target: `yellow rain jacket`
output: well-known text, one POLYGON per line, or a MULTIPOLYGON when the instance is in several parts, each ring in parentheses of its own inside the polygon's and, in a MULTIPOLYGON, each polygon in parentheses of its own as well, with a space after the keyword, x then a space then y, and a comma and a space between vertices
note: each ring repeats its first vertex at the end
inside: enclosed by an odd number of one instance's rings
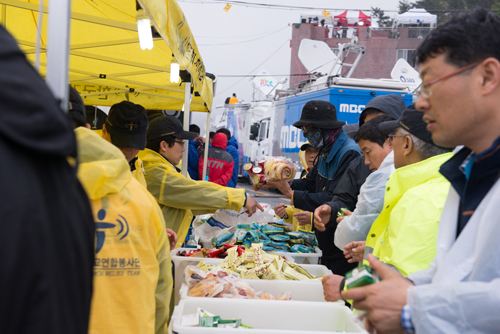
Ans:
POLYGON ((169 244, 161 211, 152 195, 132 177, 129 166, 121 151, 88 129, 81 127, 75 129, 78 147, 78 157, 80 161, 78 176, 90 200, 96 225, 96 250, 94 268, 94 282, 90 321, 89 333, 94 334, 118 334, 167 333, 169 306, 173 284, 169 244))
POLYGON ((193 211, 195 210, 194 214, 204 214, 212 212, 218 209, 229 209, 239 211, 244 206, 246 198, 244 189, 237 189, 224 187, 211 182, 201 181, 195 181, 189 178, 185 177, 169 162, 161 155, 154 151, 147 149, 138 153, 143 162, 146 174, 147 188, 156 199, 161 208, 166 221, 166 225, 177 233, 178 239, 177 247, 181 246, 186 236, 193 217, 193 211))
MULTIPOLYGON (((298 220, 292 215, 303 211, 303 210, 298 209, 293 206, 287 206, 286 209, 286 214, 288 218, 285 217, 283 220, 285 223, 292 224, 293 228, 294 231, 298 231, 300 227, 300 229, 308 231, 312 231, 313 216, 311 213, 311 220, 310 224, 300 226, 298 220)), ((305 151, 300 150, 299 153, 300 158, 306 172, 308 168, 307 163, 305 160, 305 151)), ((305 174, 304 178, 308 174, 305 174)))
POLYGON ((367 237, 365 255, 373 249, 373 255, 382 261, 393 266, 405 276, 416 271, 427 268, 435 256, 438 225, 443 207, 451 184, 439 173, 439 167, 451 157, 453 153, 448 153, 435 156, 417 163, 397 169, 391 174, 386 186, 383 209, 379 216, 374 222, 367 237))
POLYGON ((132 171, 132 175, 143 187, 147 188, 147 184, 145 178, 145 172, 142 160, 138 157, 137 158, 134 164, 135 165, 135 169, 136 170, 132 171))

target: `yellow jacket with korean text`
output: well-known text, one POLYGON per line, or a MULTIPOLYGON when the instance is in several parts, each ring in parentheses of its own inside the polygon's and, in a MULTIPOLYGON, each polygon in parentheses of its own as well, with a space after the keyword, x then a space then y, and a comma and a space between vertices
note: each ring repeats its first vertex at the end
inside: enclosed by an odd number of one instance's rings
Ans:
POLYGON ((164 216, 167 227, 177 233, 178 241, 176 247, 180 247, 185 239, 193 217, 193 210, 195 214, 201 214, 213 212, 218 209, 222 209, 241 210, 245 203, 246 197, 244 189, 237 189, 224 187, 211 182, 201 181, 195 181, 182 175, 170 162, 157 152, 147 149, 138 154, 144 165, 146 181, 148 189, 157 201, 161 208, 164 216))
POLYGON ((134 163, 135 167, 134 171, 132 171, 132 175, 143 187, 147 188, 147 184, 145 178, 145 172, 142 160, 138 157, 137 158, 134 163))
POLYGON ((78 176, 90 200, 96 226, 96 236, 94 272, 94 282, 89 333, 125 334, 167 333, 169 305, 173 282, 171 271, 170 249, 161 210, 153 197, 132 175, 128 164, 120 150, 89 130, 79 126, 75 131, 78 147, 78 157, 80 161, 78 176))

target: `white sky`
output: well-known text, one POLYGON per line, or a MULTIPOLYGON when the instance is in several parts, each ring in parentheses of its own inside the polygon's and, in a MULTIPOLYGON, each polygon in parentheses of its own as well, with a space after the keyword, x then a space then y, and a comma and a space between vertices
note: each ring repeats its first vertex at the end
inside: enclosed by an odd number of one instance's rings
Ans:
MULTIPOLYGON (((218 75, 240 75, 255 74, 263 69, 274 75, 278 81, 285 77, 277 75, 289 74, 291 57, 290 46, 292 23, 299 23, 301 13, 310 13, 316 11, 310 9, 304 10, 289 10, 248 7, 234 4, 227 13, 223 9, 226 3, 201 2, 204 0, 177 0, 185 14, 205 64, 207 72, 214 73, 218 75)), ((370 7, 380 7, 391 17, 397 14, 399 0, 380 0, 376 1, 360 0, 341 1, 323 0, 239 0, 246 2, 273 4, 280 4, 305 7, 315 7, 322 8, 317 11, 319 15, 323 8, 342 10, 349 9, 360 9, 370 16, 370 7)), ((253 89, 250 78, 233 77, 227 78, 219 76, 213 107, 223 103, 226 97, 236 93, 240 101, 251 101, 253 89)), ((201 128, 205 127, 205 117, 196 112, 191 122, 198 124, 201 128)))

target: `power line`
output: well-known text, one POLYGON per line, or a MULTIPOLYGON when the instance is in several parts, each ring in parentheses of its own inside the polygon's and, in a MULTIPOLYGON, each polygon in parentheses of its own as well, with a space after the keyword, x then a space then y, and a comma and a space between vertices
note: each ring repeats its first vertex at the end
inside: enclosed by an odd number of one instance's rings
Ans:
POLYGON ((196 39, 201 38, 223 39, 238 38, 243 38, 259 36, 266 34, 271 34, 282 30, 290 26, 290 24, 283 28, 281 28, 272 32, 265 32, 251 35, 241 36, 199 36, 195 36, 196 39))
MULTIPOLYGON (((366 12, 372 11, 372 9, 359 9, 339 8, 317 7, 296 6, 288 5, 283 5, 262 3, 244 2, 246 1, 226 0, 178 0, 178 2, 194 3, 201 4, 226 4, 228 3, 232 5, 249 7, 273 9, 282 10, 284 9, 289 10, 315 10, 322 11, 324 10, 331 11, 360 10, 366 12)), ((432 9, 426 8, 427 11, 448 13, 451 12, 460 12, 469 11, 469 9, 432 9)), ((384 12, 399 12, 399 9, 380 9, 384 12)))
POLYGON ((259 75, 260 74, 255 75, 249 74, 245 74, 247 75, 217 75, 217 77, 250 77, 248 78, 256 77, 260 77, 277 76, 303 76, 308 74, 281 74, 259 75))
POLYGON ((230 45, 241 44, 251 42, 265 38, 275 34, 283 30, 289 27, 287 26, 283 28, 282 28, 267 35, 253 39, 244 41, 233 42, 229 43, 225 43, 207 44, 196 44, 199 46, 213 46, 230 45))
MULTIPOLYGON (((248 75, 253 72, 262 65, 268 60, 282 48, 289 40, 285 40, 283 44, 278 47, 271 55, 258 65, 254 69, 250 71, 248 75)), ((220 92, 218 92, 216 96, 218 96, 225 92, 231 88, 236 85, 244 79, 246 78, 244 77, 243 77, 231 86, 224 90, 220 92)))

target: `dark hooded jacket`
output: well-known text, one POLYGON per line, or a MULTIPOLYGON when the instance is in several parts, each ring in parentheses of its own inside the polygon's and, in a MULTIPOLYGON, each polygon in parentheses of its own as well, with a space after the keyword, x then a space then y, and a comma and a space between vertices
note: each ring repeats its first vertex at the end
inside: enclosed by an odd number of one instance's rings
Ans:
POLYGON ((369 109, 376 109, 383 112, 388 115, 398 119, 402 112, 406 107, 403 99, 399 95, 395 94, 390 94, 386 95, 382 95, 375 97, 367 103, 364 110, 361 113, 359 119, 359 128, 365 123, 366 113, 369 109))
MULTIPOLYGON (((210 147, 208 153, 207 172, 209 177, 208 181, 224 186, 226 187, 233 173, 233 167, 234 163, 230 154, 226 152, 227 142, 227 138, 225 134, 221 133, 217 133, 214 137, 212 143, 212 147, 210 147)), ((204 158, 202 155, 199 160, 199 174, 201 179, 203 171, 203 166, 204 158)))
MULTIPOLYGON (((326 230, 323 232, 316 231, 318 242, 324 247, 322 249, 325 260, 323 261, 334 273, 342 275, 347 271, 357 266, 357 263, 349 264, 345 258, 342 251, 335 246, 333 241, 337 225, 336 223, 337 213, 341 208, 346 208, 352 211, 355 209, 360 189, 366 179, 371 173, 368 167, 364 163, 365 157, 362 155, 352 161, 347 168, 342 176, 333 192, 333 196, 327 204, 331 207, 332 211, 330 222, 325 226, 326 230)), ((390 94, 375 97, 371 101, 367 103, 365 110, 371 108, 376 109, 398 119, 402 112, 406 107, 403 100, 399 95, 390 94)), ((360 127, 364 124, 364 117, 360 118, 360 127)), ((361 116, 367 116, 362 113, 361 116)))
POLYGON ((94 224, 89 201, 76 176, 76 143, 70 120, 62 110, 43 80, 27 61, 10 34, 0 26, 0 114, 0 153, 2 160, 0 167, 2 199, 0 203, 0 252, 3 263, 0 267, 0 285, 3 289, 0 301, 0 332, 17 334, 42 332, 54 334, 87 333, 92 290, 94 251, 94 224))
POLYGON ((198 153, 198 149, 200 145, 200 142, 192 140, 189 140, 188 162, 188 172, 192 180, 200 180, 198 173, 198 169, 200 156, 198 153))
POLYGON ((227 185, 229 187, 236 187, 238 181, 239 167, 239 158, 238 143, 235 137, 233 136, 232 136, 227 143, 227 146, 226 151, 232 156, 234 164, 233 169, 233 173, 231 178, 227 185))

